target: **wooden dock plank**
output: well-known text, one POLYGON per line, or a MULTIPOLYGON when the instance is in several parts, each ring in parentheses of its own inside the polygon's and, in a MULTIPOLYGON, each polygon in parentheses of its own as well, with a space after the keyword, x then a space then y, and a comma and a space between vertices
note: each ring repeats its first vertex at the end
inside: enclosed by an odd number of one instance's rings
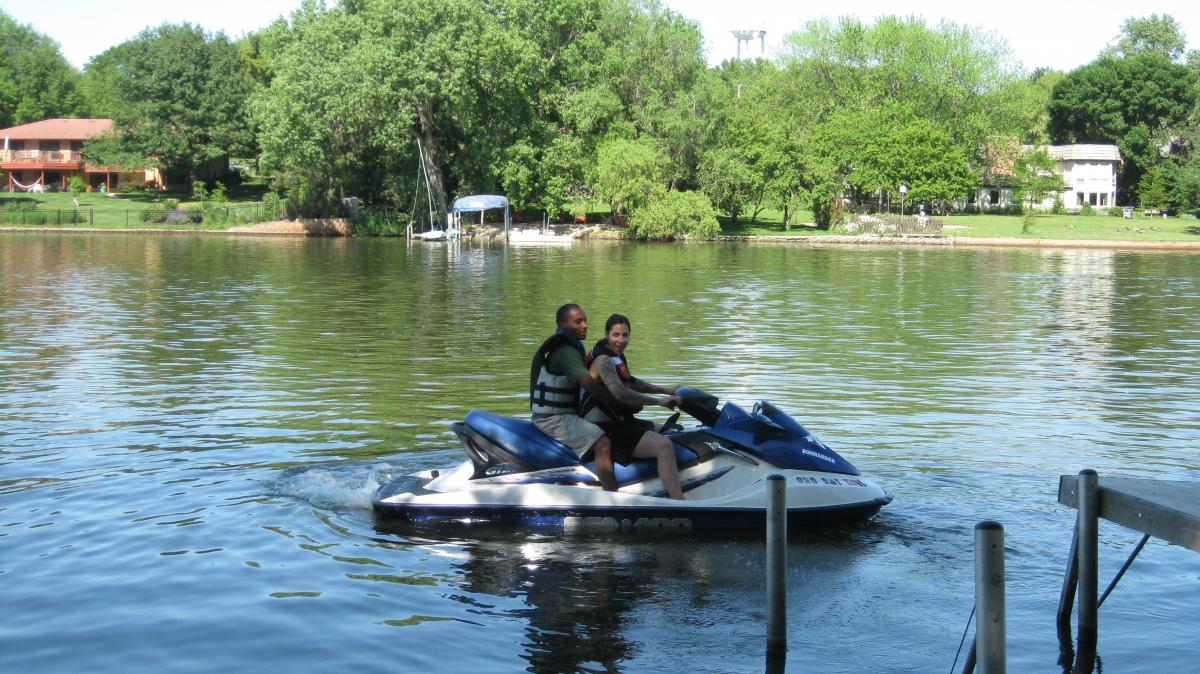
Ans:
MULTIPOLYGON (((1200 553, 1200 482, 1177 481, 1142 478, 1101 477, 1099 483, 1099 516, 1104 519, 1200 553)), ((1062 504, 1074 508, 1078 505, 1077 475, 1061 475, 1058 500, 1062 504)))

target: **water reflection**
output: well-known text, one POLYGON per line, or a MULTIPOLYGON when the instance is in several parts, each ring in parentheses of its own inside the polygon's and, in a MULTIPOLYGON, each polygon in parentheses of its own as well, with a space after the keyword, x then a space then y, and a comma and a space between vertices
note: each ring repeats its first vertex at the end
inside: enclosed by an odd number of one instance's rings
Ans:
MULTIPOLYGON (((429 659, 470 639, 489 639, 487 656, 515 669, 599 671, 762 671, 761 552, 739 541, 502 539, 380 540, 365 508, 376 465, 398 474, 456 463, 461 456, 448 424, 473 408, 524 415, 530 352, 551 330, 553 310, 566 300, 582 303, 596 320, 616 311, 631 316, 637 333, 632 355, 646 379, 694 385, 739 403, 770 398, 897 495, 868 531, 792 545, 796 599, 790 610, 807 659, 789 662, 789 671, 946 671, 970 605, 970 526, 979 519, 1004 519, 1025 580, 1009 631, 1022 671, 1044 671, 1057 657, 1041 596, 1056 597, 1071 517, 1055 508, 1055 476, 1092 466, 1103 474, 1194 477, 1200 398, 1200 270, 1194 255, 1085 251, 810 248, 794 246, 576 244, 568 248, 408 244, 400 240, 14 235, 0 238, 0 531, 5 551, 0 592, 11 605, 35 606, 41 619, 1 644, 0 669, 89 665, 87 643, 142 649, 149 631, 161 652, 142 671, 183 664, 177 653, 195 651, 200 664, 218 642, 231 670, 266 657, 273 669, 311 665, 315 648, 328 668, 354 668, 381 643, 375 629, 386 628, 395 657, 429 659), (322 480, 322 473, 284 471, 314 465, 359 467, 350 479, 322 480), (134 606, 110 621, 108 608, 137 596, 134 606), (171 624, 183 604, 194 617, 182 630, 171 624), (297 650, 293 631, 278 624, 316 635, 297 650), (242 624, 228 626, 229 605, 241 609, 242 624), (34 637, 37 656, 19 655, 34 637)), ((1166 617, 1106 618, 1105 665, 1136 667, 1146 647, 1168 652, 1178 642, 1166 617)), ((1179 584, 1197 575, 1190 557, 1156 565, 1139 560, 1145 599, 1192 620, 1196 609, 1177 597, 1179 584)), ((1186 652, 1163 667, 1186 668, 1186 652)))

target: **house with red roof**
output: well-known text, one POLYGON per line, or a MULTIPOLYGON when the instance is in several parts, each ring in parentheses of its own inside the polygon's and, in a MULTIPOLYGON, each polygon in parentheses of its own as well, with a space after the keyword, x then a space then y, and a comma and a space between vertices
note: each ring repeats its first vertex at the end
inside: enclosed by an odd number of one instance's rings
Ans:
POLYGON ((5 174, 3 188, 7 191, 65 191, 72 177, 82 177, 89 189, 111 191, 125 185, 164 187, 160 171, 155 168, 131 169, 90 165, 83 159, 82 146, 85 141, 112 131, 113 121, 109 119, 48 119, 0 130, 3 148, 0 152, 0 170, 5 174))

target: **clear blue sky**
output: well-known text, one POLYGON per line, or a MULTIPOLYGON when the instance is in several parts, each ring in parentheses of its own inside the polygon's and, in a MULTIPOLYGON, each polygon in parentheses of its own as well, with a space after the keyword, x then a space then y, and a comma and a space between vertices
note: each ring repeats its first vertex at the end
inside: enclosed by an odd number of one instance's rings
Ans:
MULTIPOLYGON (((700 22, 706 38, 710 64, 734 56, 737 45, 731 29, 766 30, 768 55, 777 47, 783 35, 801 28, 807 21, 824 16, 854 15, 867 22, 886 14, 919 15, 933 25, 942 19, 998 33, 1012 47, 1017 60, 1030 69, 1041 66, 1068 70, 1088 62, 1116 36, 1122 22, 1131 16, 1171 15, 1182 25, 1191 49, 1200 48, 1200 0, 1170 0, 1133 3, 1092 3, 1015 0, 998 3, 977 3, 958 0, 920 0, 899 4, 891 0, 845 0, 826 6, 787 0, 665 0, 669 7, 700 22)), ((0 0, 0 7, 20 23, 27 24, 58 41, 66 58, 79 68, 93 56, 132 37, 145 28, 167 22, 191 22, 235 37, 262 27, 299 6, 301 0, 206 0, 199 2, 165 0, 0 0)), ((758 54, 757 41, 750 51, 758 54)))

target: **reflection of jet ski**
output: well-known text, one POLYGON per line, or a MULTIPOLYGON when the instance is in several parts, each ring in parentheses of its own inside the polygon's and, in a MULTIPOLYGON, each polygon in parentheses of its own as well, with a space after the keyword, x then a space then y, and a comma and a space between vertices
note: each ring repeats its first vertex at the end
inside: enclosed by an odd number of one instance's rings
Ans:
POLYGON ((869 518, 892 499, 881 488, 861 477, 857 469, 770 402, 758 402, 750 412, 730 402, 719 408, 717 398, 693 389, 680 389, 681 409, 699 421, 700 427, 684 430, 677 426, 665 432, 675 444, 682 485, 688 500, 667 500, 653 460, 615 466, 619 492, 601 490, 592 462, 581 464, 571 450, 545 435, 530 422, 474 410, 453 427, 470 460, 445 471, 431 470, 395 479, 379 489, 372 500, 376 515, 418 523, 503 524, 549 526, 568 530, 668 528, 673 529, 764 528, 768 475, 784 475, 789 527, 852 522, 869 518))

